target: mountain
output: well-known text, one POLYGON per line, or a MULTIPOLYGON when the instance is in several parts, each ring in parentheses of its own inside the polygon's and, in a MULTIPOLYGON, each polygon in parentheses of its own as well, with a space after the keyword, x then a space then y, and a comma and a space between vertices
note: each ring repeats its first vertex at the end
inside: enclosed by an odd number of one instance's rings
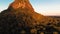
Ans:
POLYGON ((51 33, 56 32, 60 33, 60 19, 53 18, 51 17, 45 16, 41 14, 36 13, 30 3, 29 0, 16 0, 10 4, 8 8, 8 9, 5 10, 0 13, 0 34, 40 34, 41 32, 45 32, 45 34, 53 34, 51 33))

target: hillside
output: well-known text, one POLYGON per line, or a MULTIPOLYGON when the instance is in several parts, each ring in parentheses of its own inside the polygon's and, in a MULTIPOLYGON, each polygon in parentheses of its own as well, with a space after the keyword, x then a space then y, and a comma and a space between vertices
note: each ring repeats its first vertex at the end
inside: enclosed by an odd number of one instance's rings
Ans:
POLYGON ((10 4, 8 8, 8 9, 5 10, 0 13, 0 34, 40 34, 42 32, 46 34, 53 34, 51 33, 56 32, 60 33, 60 20, 58 19, 47 16, 42 15, 35 12, 29 1, 30 0, 16 0, 10 4))

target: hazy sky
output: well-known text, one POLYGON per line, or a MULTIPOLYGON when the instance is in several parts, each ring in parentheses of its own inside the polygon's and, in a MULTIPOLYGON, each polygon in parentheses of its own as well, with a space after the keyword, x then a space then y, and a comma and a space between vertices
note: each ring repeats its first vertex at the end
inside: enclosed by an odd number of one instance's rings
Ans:
MULTIPOLYGON (((60 15, 60 0, 30 0, 31 3, 36 12, 40 13, 44 15, 60 15)), ((14 1, 15 0, 0 0, 0 11, 7 9, 10 3, 14 1)))

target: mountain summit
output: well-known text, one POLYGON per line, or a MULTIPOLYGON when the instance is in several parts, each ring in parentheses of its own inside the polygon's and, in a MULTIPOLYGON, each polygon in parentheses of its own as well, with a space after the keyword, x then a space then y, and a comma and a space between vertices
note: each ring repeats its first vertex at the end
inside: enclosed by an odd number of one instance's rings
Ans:
POLYGON ((36 13, 33 8, 29 1, 30 0, 16 0, 12 3, 11 3, 9 7, 10 7, 9 10, 12 6, 12 8, 17 11, 15 12, 16 16, 19 12, 19 15, 21 13, 25 13, 25 15, 26 15, 30 14, 32 17, 37 20, 38 19, 40 20, 40 19, 44 18, 43 15, 36 13), (37 19, 36 19, 36 18, 37 18, 37 19))
POLYGON ((11 3, 10 7, 11 6, 15 9, 21 8, 22 9, 26 8, 33 11, 34 10, 31 5, 29 1, 30 0, 16 0, 12 3, 11 3))
POLYGON ((30 0, 16 0, 10 4, 8 8, 8 9, 5 10, 0 13, 0 34, 41 34, 41 32, 45 33, 46 34, 53 34, 51 33, 56 32, 60 33, 60 20, 59 19, 50 17, 44 16, 35 12, 29 1, 30 0))

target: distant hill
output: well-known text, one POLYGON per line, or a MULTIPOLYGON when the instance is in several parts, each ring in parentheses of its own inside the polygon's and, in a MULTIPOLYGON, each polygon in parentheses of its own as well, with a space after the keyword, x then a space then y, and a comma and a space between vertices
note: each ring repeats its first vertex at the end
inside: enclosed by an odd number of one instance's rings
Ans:
POLYGON ((49 17, 60 18, 60 16, 49 16, 49 17))

